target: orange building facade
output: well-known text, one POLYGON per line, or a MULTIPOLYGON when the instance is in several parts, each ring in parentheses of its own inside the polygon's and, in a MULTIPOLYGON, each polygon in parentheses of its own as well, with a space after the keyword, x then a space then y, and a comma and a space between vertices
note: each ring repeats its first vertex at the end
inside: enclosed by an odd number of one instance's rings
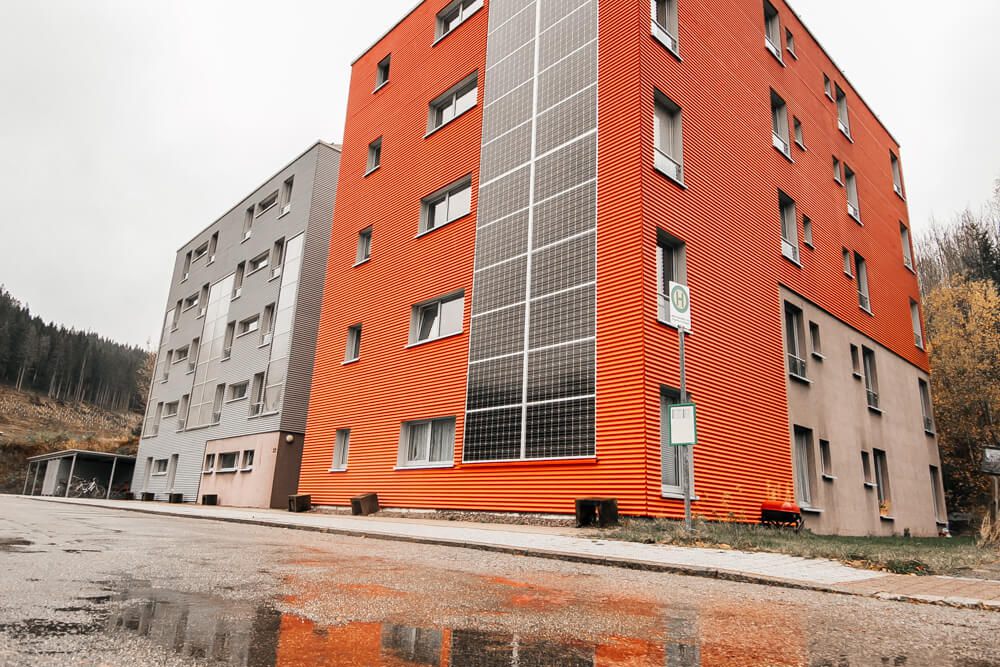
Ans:
POLYGON ((662 409, 679 398, 678 331, 662 320, 667 282, 672 279, 690 286, 694 321, 686 342, 687 392, 698 407, 698 441, 693 454, 693 511, 710 519, 756 520, 764 500, 799 500, 809 526, 825 532, 935 534, 944 513, 922 342, 919 305, 896 142, 783 1, 547 0, 425 0, 354 63, 299 490, 321 505, 346 505, 358 493, 378 492, 382 506, 571 514, 576 497, 615 497, 625 515, 679 517, 683 512, 677 455, 666 445, 662 409), (850 395, 821 388, 823 373, 844 381, 850 395), (851 346, 821 348, 820 336, 851 346), (855 345, 861 370, 850 366, 855 345))

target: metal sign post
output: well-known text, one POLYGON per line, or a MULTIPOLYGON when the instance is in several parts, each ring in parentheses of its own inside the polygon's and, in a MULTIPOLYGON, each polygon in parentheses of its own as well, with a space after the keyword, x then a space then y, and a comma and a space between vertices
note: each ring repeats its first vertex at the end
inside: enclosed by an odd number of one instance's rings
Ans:
POLYGON ((692 531, 691 499, 691 482, 693 463, 693 452, 692 448, 696 441, 696 410, 694 405, 690 404, 686 386, 685 336, 691 327, 690 290, 687 286, 671 281, 669 285, 669 322, 678 328, 679 341, 680 391, 680 405, 671 407, 670 444, 681 449, 681 482, 684 498, 685 526, 688 532, 692 531), (678 419, 675 424, 675 408, 681 408, 677 412, 678 419))
MULTIPOLYGON (((690 482, 692 463, 692 445, 682 445, 682 463, 681 470, 684 501, 685 527, 688 532, 692 531, 691 500, 691 486, 690 482)), ((685 328, 679 328, 679 353, 680 375, 680 399, 682 404, 686 404, 688 400, 686 385, 685 342, 685 328)))

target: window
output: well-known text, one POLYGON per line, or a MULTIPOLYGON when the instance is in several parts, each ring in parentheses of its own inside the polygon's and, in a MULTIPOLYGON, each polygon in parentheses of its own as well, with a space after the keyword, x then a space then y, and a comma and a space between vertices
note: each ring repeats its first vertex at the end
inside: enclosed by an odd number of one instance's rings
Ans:
POLYGON ((391 59, 391 53, 378 63, 376 69, 376 80, 375 89, 376 91, 389 82, 391 59))
POLYGON ((825 73, 823 76, 824 84, 823 82, 825 96, 826 95, 829 99, 833 100, 832 91, 832 85, 831 81, 825 73))
POLYGON ((346 470, 348 459, 350 435, 350 429, 338 429, 336 432, 332 465, 331 470, 346 470))
POLYGON ((805 150, 803 129, 801 121, 797 117, 793 117, 794 138, 797 145, 803 150, 805 150))
POLYGON ((246 262, 241 262, 237 265, 234 277, 234 286, 232 295, 232 299, 240 298, 241 294, 245 275, 246 262))
POLYGON ((454 30, 483 6, 483 0, 456 0, 444 8, 437 16, 437 35, 436 39, 439 40, 454 30))
POLYGON ((785 101, 772 89, 770 93, 771 107, 773 146, 786 157, 790 157, 790 147, 788 133, 789 132, 787 106, 785 101))
POLYGON ((802 219, 803 229, 803 237, 804 243, 810 247, 813 247, 814 243, 813 236, 813 229, 811 219, 807 216, 803 215, 802 219))
POLYGON ((941 479, 939 469, 935 466, 929 466, 932 499, 935 517, 938 523, 942 523, 946 521, 946 517, 942 511, 944 504, 941 495, 941 479))
POLYGON ((380 165, 382 144, 382 138, 380 137, 370 143, 368 147, 368 154, 366 171, 366 175, 378 169, 380 165))
POLYGON ((173 331, 177 330, 182 310, 183 301, 178 301, 175 307, 172 311, 172 317, 171 330, 173 331))
POLYGON ((165 403, 162 417, 175 417, 178 413, 179 403, 176 401, 165 403))
POLYGON ((859 379, 862 377, 861 370, 861 366, 859 349, 856 345, 852 344, 850 346, 850 350, 852 365, 852 374, 859 379))
POLYGON ((260 415, 263 409, 264 372, 254 374, 252 381, 251 393, 250 416, 255 416, 260 415))
POLYGON ((833 177, 835 182, 841 185, 843 185, 842 173, 841 164, 838 158, 834 156, 832 159, 833 173, 833 177))
POLYGON ((252 470, 254 462, 255 454, 255 450, 243 450, 241 470, 244 471, 248 471, 252 470))
POLYGON ((459 333, 463 331, 464 303, 464 292, 416 305, 412 309, 410 344, 415 344, 459 333))
POLYGON ((795 379, 806 379, 807 363, 805 357, 805 352, 802 310, 786 301, 784 308, 785 312, 785 330, 788 365, 788 374, 795 379))
POLYGON ((247 268, 247 275, 249 275, 268 266, 270 256, 270 252, 264 252, 249 261, 247 268))
POLYGON ((255 315, 240 322, 238 328, 238 335, 240 336, 251 333, 259 329, 260 319, 260 315, 255 315))
POLYGON ((478 72, 473 74, 434 100, 430 103, 428 133, 433 132, 476 105, 478 93, 478 72))
POLYGON ((216 257, 218 245, 219 237, 219 233, 217 230, 211 237, 209 246, 208 253, 209 254, 207 263, 210 264, 214 262, 216 257))
POLYGON ((843 270, 844 274, 848 276, 853 278, 853 270, 851 257, 851 253, 847 248, 843 248, 843 270))
POLYGON ((865 486, 871 487, 875 487, 872 471, 870 455, 869 451, 862 451, 861 454, 862 462, 863 482, 865 486))
POLYGON ((189 395, 187 393, 181 397, 177 422, 177 431, 179 432, 185 430, 189 406, 189 395))
MULTIPOLYGON (((665 496, 681 496, 683 492, 682 477, 684 448, 669 446, 669 407, 680 403, 680 393, 671 388, 661 387, 660 396, 660 419, 661 441, 661 493, 665 496)), ((688 476, 693 495, 693 469, 688 476)))
POLYGON ((918 348, 923 349, 924 347, 920 314, 919 309, 919 304, 914 300, 910 298, 910 310, 915 346, 918 348))
POLYGON ((851 139, 850 125, 846 95, 839 85, 835 85, 838 122, 838 127, 843 134, 851 139))
POLYGON ((913 266, 912 249, 910 235, 908 228, 900 222, 900 235, 904 267, 913 270, 913 266))
POLYGON ((158 459, 154 461, 153 475, 166 475, 168 468, 168 459, 158 459))
POLYGON ((469 214, 471 210, 471 178, 465 177, 458 182, 425 198, 422 203, 422 217, 419 232, 424 233, 430 231, 469 214))
POLYGON ((207 240, 206 242, 197 247, 193 252, 192 261, 197 261, 203 258, 208 254, 209 243, 207 240))
POLYGON ((764 0, 763 8, 764 12, 765 40, 765 44, 768 50, 780 61, 782 61, 781 42, 781 31, 779 15, 776 9, 768 0, 764 0))
POLYGON ((832 461, 829 441, 820 439, 819 442, 821 466, 821 473, 824 478, 829 479, 834 479, 832 461))
POLYGON ((217 472, 233 472, 237 470, 238 452, 226 452, 218 454, 218 462, 219 466, 217 472))
POLYGON ((294 184, 294 176, 290 176, 283 183, 281 191, 281 208, 280 215, 284 215, 290 212, 291 208, 291 201, 294 184))
POLYGON ((167 382, 169 379, 170 371, 173 360, 174 350, 168 350, 166 354, 165 362, 163 367, 162 378, 161 382, 167 382))
POLYGON ((200 306, 198 310, 198 317, 202 317, 206 314, 207 310, 210 288, 210 284, 206 283, 202 288, 199 297, 198 302, 200 306))
POLYGON ((815 463, 812 442, 812 430, 794 426, 795 481, 796 499, 799 505, 804 508, 813 508, 813 480, 815 476, 815 463))
POLYGON ((868 408, 879 410, 879 400, 877 370, 874 351, 864 346, 862 348, 862 358, 864 370, 864 376, 868 408))
POLYGON ((198 305, 199 301, 200 293, 195 293, 184 299, 183 306, 184 311, 190 310, 198 305))
POLYGON ((678 27, 677 0, 652 0, 651 4, 652 16, 652 33, 655 38, 676 54, 678 50, 678 27))
POLYGON ((855 266, 857 274, 857 283, 859 307, 865 311, 871 314, 871 306, 869 292, 869 284, 866 260, 856 252, 854 254, 855 266))
POLYGON ((360 356, 360 352, 362 328, 361 323, 348 328, 347 333, 347 339, 345 357, 345 362, 349 362, 358 360, 360 356))
POLYGON ((782 248, 782 254, 787 258, 796 263, 799 263, 799 254, 797 222, 795 201, 779 190, 779 203, 781 222, 782 248))
POLYGON ((360 264, 370 259, 371 253, 372 227, 369 227, 359 232, 358 237, 355 264, 360 264))
POLYGON ((274 326, 275 303, 267 305, 263 312, 263 322, 260 330, 261 332, 261 336, 260 345, 266 345, 271 343, 274 326))
POLYGON ((680 107, 657 90, 654 97, 654 167, 658 170, 679 183, 683 183, 682 119, 680 107))
POLYGON ((270 259, 271 271, 271 278, 276 278, 281 275, 283 263, 285 247, 285 243, 284 238, 276 240, 273 246, 270 259))
POLYGON ((195 338, 190 345, 188 369, 189 373, 194 371, 197 365, 200 348, 200 338, 195 338))
POLYGON ((686 248, 685 243, 663 231, 658 229, 657 234, 657 316, 660 321, 667 322, 669 317, 668 309, 669 289, 670 281, 686 285, 686 248))
POLYGON ((228 322, 224 338, 224 343, 222 357, 223 360, 229 359, 231 355, 233 341, 235 337, 235 332, 236 322, 228 322))
POLYGON ((256 214, 258 216, 269 210, 277 204, 278 198, 278 191, 276 190, 267 196, 258 203, 256 214))
POLYGON ((850 216, 860 223, 860 213, 858 196, 857 179, 854 173, 845 162, 844 166, 845 184, 847 192, 847 210, 850 216))
POLYGON ((151 420, 147 420, 146 433, 147 436, 154 436, 158 434, 159 427, 163 411, 163 402, 158 402, 155 408, 154 414, 151 420))
POLYGON ((189 278, 192 260, 192 252, 189 251, 185 256, 184 265, 181 282, 185 281, 189 278))
POLYGON ((213 415, 212 422, 217 424, 221 421, 222 413, 222 409, 224 401, 226 389, 226 383, 216 385, 216 388, 213 403, 213 415))
POLYGON ((203 469, 203 473, 210 473, 214 471, 216 455, 214 453, 206 454, 203 469))
POLYGON ((252 235, 252 230, 255 206, 251 206, 246 209, 244 218, 242 242, 248 240, 252 235))
POLYGON ((790 54, 797 59, 797 55, 795 49, 794 37, 792 32, 786 28, 785 32, 786 48, 789 54, 790 54))
POLYGON ((890 151, 890 158, 894 192, 901 197, 903 197, 903 191, 900 166, 898 157, 894 153, 890 151))
POLYGON ((229 386, 229 400, 234 401, 246 398, 248 390, 248 382, 244 381, 229 386))
POLYGON ((922 379, 918 379, 918 386, 920 398, 923 422, 923 426, 926 433, 930 434, 934 434, 935 430, 931 397, 928 383, 922 379))
POLYGON ((821 333, 819 325, 815 322, 809 321, 809 327, 811 346, 811 351, 812 355, 819 358, 823 358, 822 351, 821 333))
POLYGON ((189 346, 184 346, 176 350, 173 356, 173 363, 178 363, 187 360, 189 355, 189 346))
POLYGON ((403 445, 400 466, 413 466, 452 463, 454 455, 455 419, 451 417, 439 419, 407 422, 403 426, 403 445))
POLYGON ((886 454, 883 450, 873 449, 872 451, 874 462, 875 483, 879 505, 879 514, 883 517, 890 517, 892 513, 891 499, 887 461, 886 454))

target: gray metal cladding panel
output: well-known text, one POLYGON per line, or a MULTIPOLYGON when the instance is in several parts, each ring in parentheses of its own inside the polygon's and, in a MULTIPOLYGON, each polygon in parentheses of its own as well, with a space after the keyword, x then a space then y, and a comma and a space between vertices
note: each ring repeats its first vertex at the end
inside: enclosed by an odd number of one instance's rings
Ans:
POLYGON ((480 227, 476 235, 476 251, 477 263, 481 266, 489 266, 525 253, 527 248, 528 210, 521 213, 515 214, 484 227, 480 227))
POLYGON ((594 285, 589 285, 534 300, 530 303, 531 323, 529 335, 529 344, 531 349, 569 342, 595 336, 596 322, 595 311, 596 305, 594 285))
POLYGON ((473 461, 589 456, 594 454, 596 223, 597 95, 596 78, 597 0, 573 3, 491 0, 485 81, 488 102, 483 111, 483 141, 470 344, 470 359, 463 459, 473 461))
POLYGON ((592 183, 569 190, 534 206, 533 235, 532 243, 533 247, 545 246, 595 228, 596 220, 596 189, 592 183))
POLYGON ((596 279, 596 234, 591 232, 586 234, 535 252, 532 264, 531 297, 536 298, 557 291, 592 282, 596 279))
POLYGON ((475 361, 521 352, 524 348, 524 330, 525 310, 518 306, 494 311, 478 317, 476 324, 472 329, 470 347, 470 360, 475 361))
POLYGON ((467 412, 464 442, 464 460, 470 461, 508 460, 520 458, 522 447, 522 407, 467 412))
POLYGON ((528 406, 526 430, 526 458, 548 458, 588 456, 594 453, 595 429, 595 401, 593 396, 576 400, 553 402, 528 406))
POLYGON ((479 195, 477 220, 479 227, 528 207, 529 203, 531 176, 530 166, 526 166, 519 170, 481 187, 479 195))

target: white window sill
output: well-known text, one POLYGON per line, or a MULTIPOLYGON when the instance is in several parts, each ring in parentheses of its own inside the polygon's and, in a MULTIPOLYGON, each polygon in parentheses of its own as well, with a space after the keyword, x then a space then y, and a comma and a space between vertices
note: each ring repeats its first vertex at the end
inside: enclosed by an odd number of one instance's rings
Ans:
POLYGON ((282 273, 278 273, 277 275, 273 274, 269 277, 268 282, 271 282, 278 279, 279 278, 283 275, 282 273))
POLYGON ((859 215, 851 214, 853 213, 848 212, 848 215, 859 225, 864 226, 862 221, 859 215))
POLYGON ((822 353, 813 351, 815 352, 811 352, 811 356, 821 361, 825 360, 825 356, 822 353))
POLYGON ((252 270, 245 274, 244 278, 247 278, 261 271, 267 267, 266 263, 265 265, 264 265, 252 270))
POLYGON ((197 307, 197 304, 194 304, 183 308, 181 312, 182 312, 182 314, 187 312, 197 307))
POLYGON ((828 92, 824 92, 825 96, 831 101, 835 101, 831 94, 828 92))
POLYGON ((799 147, 802 151, 808 151, 808 150, 805 145, 801 142, 797 140, 795 140, 795 145, 799 147))
POLYGON ((386 80, 376 85, 377 86, 373 89, 372 94, 374 94, 386 87, 389 83, 390 79, 386 79, 386 80))
POLYGON ((470 209, 470 212, 431 228, 419 231, 414 238, 420 238, 424 236, 463 219, 472 213, 470 209))
POLYGON ((786 51, 794 58, 792 59, 798 60, 798 56, 797 55, 793 50, 786 47, 786 51))
POLYGON ((843 183, 841 179, 835 177, 833 180, 838 186, 843 187, 843 183))
POLYGON ((786 152, 780 148, 776 146, 774 146, 774 142, 772 142, 772 146, 776 152, 777 152, 781 155, 792 164, 796 163, 795 162, 790 153, 790 151, 786 152))
POLYGON ((288 208, 290 209, 284 210, 277 216, 277 219, 280 219, 290 214, 292 209, 288 208))
POLYGON ((782 252, 783 258, 797 267, 801 269, 802 265, 800 261, 790 256, 784 252, 782 252))
POLYGON ((869 405, 867 405, 867 409, 874 414, 878 416, 882 416, 883 414, 883 410, 875 406, 869 405))
POLYGON ((247 399, 249 397, 246 395, 243 396, 238 398, 233 398, 226 401, 226 404, 234 403, 242 401, 247 399))
POLYGON ((807 385, 811 385, 813 382, 806 377, 793 373, 789 372, 789 377, 797 382, 807 385))
POLYGON ((251 330, 246 332, 240 333, 236 335, 235 339, 239 339, 257 332, 258 330, 254 329, 256 330, 251 330))
POLYGON ((822 474, 821 478, 825 481, 827 481, 831 482, 836 480, 837 478, 836 476, 828 474, 822 474))
POLYGON ((380 166, 380 164, 378 164, 364 172, 363 177, 367 177, 371 174, 379 170, 380 166))
POLYGON ((850 133, 841 128, 838 128, 842 135, 846 137, 853 145, 854 141, 850 133))
POLYGON ((166 476, 167 474, 166 472, 162 472, 156 473, 158 472, 154 472, 150 474, 153 477, 157 477, 166 476))
POLYGON ((673 174, 659 167, 654 159, 654 169, 683 190, 688 189, 683 180, 683 165, 681 168, 681 178, 679 179, 673 174))
POLYGON ((868 315, 874 317, 872 310, 859 305, 859 309, 868 315))
MULTIPOLYGON (((665 499, 678 500, 684 500, 684 496, 683 491, 661 491, 661 497, 665 499)), ((692 494, 691 501, 694 502, 700 499, 698 496, 692 494)))
POLYGON ((457 332, 447 334, 433 338, 412 342, 406 345, 404 349, 407 349, 421 346, 429 343, 454 337, 464 333, 464 329, 457 332))
POLYGON ((369 262, 371 258, 370 259, 370 256, 366 258, 359 261, 356 261, 352 266, 352 268, 361 266, 369 262))
POLYGON ((863 378, 862 374, 858 372, 852 372, 852 375, 855 379, 860 380, 863 378))
POLYGON ((241 468, 240 468, 239 472, 245 473, 254 471, 252 465, 251 467, 241 468))
POLYGON ((800 510, 802 513, 813 514, 822 514, 824 510, 820 508, 801 506, 800 504, 800 510))
POLYGON ((238 472, 238 468, 228 468, 224 469, 219 469, 216 471, 218 474, 229 473, 234 473, 238 472))
POLYGON ((418 464, 395 466, 394 470, 400 471, 405 470, 440 469, 453 468, 455 463, 451 462, 436 463, 418 464))
MULTIPOLYGON (((440 125, 428 130, 423 139, 427 139, 442 129, 453 123, 474 109, 478 106, 478 98, 476 104, 458 114, 440 125)), ((478 96, 478 90, 477 92, 477 98, 478 96)))
POLYGON ((260 210, 256 213, 255 217, 259 218, 265 213, 269 211, 277 206, 277 201, 276 201, 265 208, 260 210))
POLYGON ((678 50, 678 40, 667 29, 660 25, 656 21, 652 21, 651 30, 651 34, 654 39, 666 48, 668 52, 680 62, 683 62, 678 50))
POLYGON ((346 467, 333 467, 328 470, 328 472, 332 473, 336 473, 345 472, 349 469, 345 466, 346 467))
POLYGON ((215 473, 214 472, 214 470, 203 470, 202 473, 203 475, 207 475, 215 473))
POLYGON ((782 57, 780 48, 774 45, 765 38, 765 47, 768 52, 780 63, 782 67, 787 67, 782 57))
POLYGON ((864 482, 863 485, 866 488, 871 489, 875 489, 877 485, 873 482, 864 482))
POLYGON ((898 190, 894 188, 894 192, 901 200, 905 202, 906 200, 905 196, 898 190))
POLYGON ((925 429, 924 432, 926 436, 931 437, 936 437, 936 432, 934 431, 929 430, 925 429))
POLYGON ((350 365, 353 364, 357 363, 360 359, 360 357, 355 357, 357 358, 347 359, 342 362, 342 366, 350 365))
POLYGON ((892 522, 895 521, 895 517, 890 515, 886 515, 880 514, 879 516, 880 520, 892 522))
POLYGON ((912 264, 907 264, 904 260, 904 266, 907 270, 915 275, 917 275, 914 267, 912 264))

